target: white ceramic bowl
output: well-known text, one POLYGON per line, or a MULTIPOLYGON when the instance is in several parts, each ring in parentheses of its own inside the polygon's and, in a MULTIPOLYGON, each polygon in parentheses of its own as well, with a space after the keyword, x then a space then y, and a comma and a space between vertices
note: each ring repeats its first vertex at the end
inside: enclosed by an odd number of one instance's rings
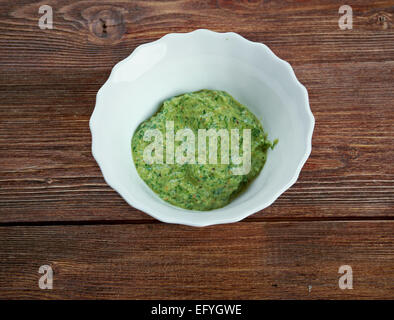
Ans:
POLYGON ((280 59, 265 45, 247 40, 236 33, 218 33, 207 30, 197 30, 186 34, 169 34, 156 41, 139 46, 130 56, 116 65, 107 81, 98 92, 95 108, 90 120, 90 127, 92 135, 92 152, 102 171, 105 181, 114 189, 132 206, 164 222, 198 226, 235 222, 265 208, 271 204, 287 189, 296 182, 301 169, 311 152, 311 142, 314 125, 314 118, 309 107, 307 90, 297 79, 290 64, 280 59), (162 101, 173 96, 202 89, 225 90, 247 107, 258 117, 271 140, 278 138, 279 142, 274 150, 269 151, 267 162, 259 175, 244 193, 223 208, 204 212, 187 210, 173 206, 162 200, 151 190, 139 176, 132 161, 131 148, 131 138, 138 125, 155 113, 162 101))

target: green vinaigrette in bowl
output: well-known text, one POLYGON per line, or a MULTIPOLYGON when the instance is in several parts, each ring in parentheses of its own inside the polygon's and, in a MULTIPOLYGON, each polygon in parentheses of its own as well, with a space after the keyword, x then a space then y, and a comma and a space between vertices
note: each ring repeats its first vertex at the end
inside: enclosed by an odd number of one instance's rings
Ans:
POLYGON ((268 149, 273 147, 277 141, 270 142, 260 122, 248 108, 237 101, 226 91, 202 90, 195 92, 182 94, 164 101, 158 111, 149 119, 140 124, 133 136, 131 144, 133 160, 138 174, 145 182, 159 197, 173 205, 186 209, 204 211, 220 208, 231 202, 261 171, 266 161, 268 149))

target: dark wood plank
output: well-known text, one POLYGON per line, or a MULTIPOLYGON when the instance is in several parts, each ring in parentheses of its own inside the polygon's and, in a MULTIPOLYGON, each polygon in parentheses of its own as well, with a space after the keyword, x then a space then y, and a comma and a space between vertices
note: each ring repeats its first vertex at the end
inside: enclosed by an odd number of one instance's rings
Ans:
POLYGON ((191 298, 206 299, 296 299, 365 299, 369 298, 394 299, 394 288, 393 221, 357 222, 334 222, 256 222, 210 227, 199 229, 164 224, 92 226, 0 227, 0 298, 81 298, 94 299, 98 298, 179 299, 191 298), (54 290, 40 290, 38 286, 38 268, 45 263, 51 265, 54 271, 54 290), (353 290, 341 290, 338 286, 338 268, 342 265, 351 265, 353 272, 353 290))
MULTIPOLYGON (((88 123, 95 101, 95 94, 108 75, 109 70, 102 69, 94 70, 89 69, 76 72, 72 70, 52 70, 22 74, 0 74, 0 81, 0 168, 0 222, 112 220, 146 220, 150 217, 130 207, 112 190, 106 185, 91 153, 91 141, 88 123)), ((295 67, 296 74, 309 90, 311 107, 316 119, 312 154, 302 172, 298 183, 278 199, 273 206, 254 216, 253 219, 312 219, 324 217, 393 217, 394 197, 394 174, 392 164, 394 160, 394 125, 393 101, 394 62, 307 64, 295 67)))
POLYGON ((107 1, 103 4, 99 2, 55 0, 49 2, 54 11, 54 30, 38 30, 38 7, 44 3, 26 0, 12 1, 2 0, 0 14, 0 51, 2 58, 1 65, 12 69, 30 67, 34 68, 51 67, 59 68, 106 67, 127 56, 139 44, 156 39, 170 32, 185 32, 200 28, 205 28, 222 32, 235 31, 254 41, 262 41, 271 47, 278 55, 292 63, 299 64, 314 62, 375 61, 385 61, 393 59, 393 19, 394 7, 392 0, 371 1, 355 0, 351 3, 354 14, 354 30, 341 31, 338 26, 338 8, 345 3, 338 0, 286 1, 248 1, 244 0, 170 1, 141 0, 137 1, 107 1))
POLYGON ((111 1, 104 4, 81 1, 50 1, 54 11, 54 30, 41 30, 37 27, 39 2, 23 1, 1 1, 0 20, 0 130, 0 223, 13 223, 63 221, 153 221, 149 216, 130 207, 112 190, 106 185, 91 155, 88 123, 94 104, 96 92, 106 79, 114 63, 125 57, 139 44, 156 39, 169 32, 185 32, 202 27, 218 31, 236 31, 252 40, 265 42, 280 56, 293 64, 297 75, 309 90, 311 106, 316 118, 312 155, 302 172, 299 181, 269 208, 254 216, 248 221, 267 220, 315 219, 393 217, 394 195, 393 148, 394 124, 392 83, 394 79, 392 12, 392 1, 353 1, 354 30, 340 31, 337 24, 339 1, 221 1, 111 1), (106 36, 97 24, 101 19, 107 23, 106 36))

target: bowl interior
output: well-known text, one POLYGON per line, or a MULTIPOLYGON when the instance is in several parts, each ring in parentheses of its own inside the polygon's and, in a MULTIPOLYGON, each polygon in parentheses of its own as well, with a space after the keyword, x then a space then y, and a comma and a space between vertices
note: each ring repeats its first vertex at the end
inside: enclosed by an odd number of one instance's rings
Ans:
POLYGON ((305 90, 296 80, 288 64, 274 56, 268 48, 248 41, 235 34, 201 33, 193 36, 181 35, 164 37, 160 40, 138 48, 130 57, 120 63, 114 68, 109 80, 99 91, 95 109, 91 122, 93 137, 93 152, 103 172, 106 181, 126 199, 131 205, 148 213, 162 221, 198 225, 237 221, 248 215, 269 205, 288 187, 294 182, 302 161, 308 151, 307 135, 310 129, 310 117, 305 109, 306 97, 305 90), (207 212, 191 211, 175 207, 160 199, 143 181, 139 176, 132 160, 130 144, 133 133, 139 124, 156 112, 162 101, 176 95, 202 89, 211 89, 224 90, 246 106, 258 117, 271 140, 278 138, 279 142, 274 150, 269 150, 268 159, 262 171, 246 191, 225 207, 207 212))

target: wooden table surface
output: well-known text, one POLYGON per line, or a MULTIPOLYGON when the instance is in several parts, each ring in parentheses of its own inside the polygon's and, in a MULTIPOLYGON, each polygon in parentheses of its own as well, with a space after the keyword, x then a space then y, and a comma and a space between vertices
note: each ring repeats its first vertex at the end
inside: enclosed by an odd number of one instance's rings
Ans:
POLYGON ((293 298, 300 299, 394 299, 394 91, 394 0, 352 0, 353 30, 341 30, 338 25, 338 9, 346 1, 310 0, 266 0, 82 1, 50 0, 44 1, 0 0, 0 298, 46 298, 237 299, 293 298), (164 224, 131 207, 105 183, 91 152, 91 137, 88 123, 95 104, 95 94, 107 78, 114 64, 128 56, 138 45, 155 40, 170 32, 189 32, 200 27, 222 32, 234 31, 251 40, 265 43, 281 58, 291 63, 298 78, 308 88, 311 108, 316 120, 312 153, 296 183, 268 208, 238 223, 201 228, 164 224), (51 265, 54 273, 53 290, 41 290, 38 285, 40 265, 51 265), (53 8, 53 29, 42 30, 38 27, 39 7, 45 3, 53 8), (353 289, 341 290, 338 285, 340 265, 351 265, 353 272, 353 289))

